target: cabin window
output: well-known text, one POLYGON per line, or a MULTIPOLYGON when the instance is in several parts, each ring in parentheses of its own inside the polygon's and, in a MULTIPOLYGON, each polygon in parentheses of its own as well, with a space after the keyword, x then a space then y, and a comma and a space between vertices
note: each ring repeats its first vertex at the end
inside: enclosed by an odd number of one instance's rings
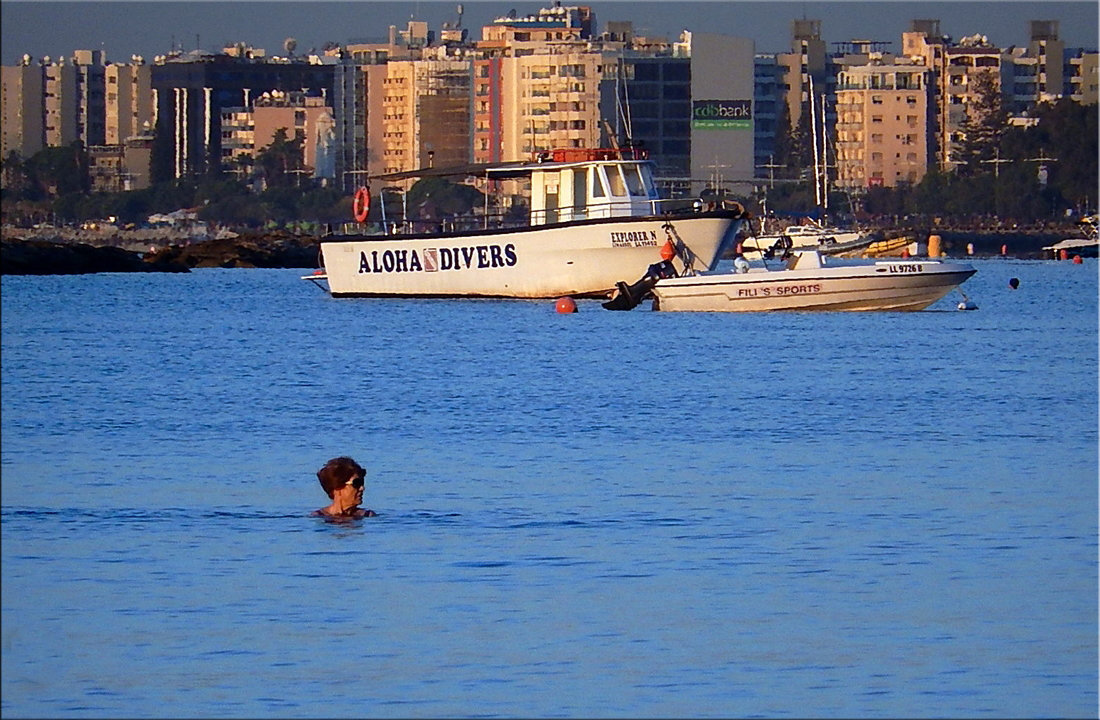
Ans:
POLYGON ((607 166, 606 168, 610 192, 614 196, 624 196, 627 194, 624 182, 618 166, 607 166))
POLYGON ((639 168, 636 164, 622 167, 625 176, 630 195, 641 197, 646 197, 647 195, 644 184, 639 172, 639 168))
POLYGON ((655 199, 659 198, 659 194, 656 188, 653 180, 650 166, 647 164, 640 164, 635 167, 641 179, 643 190, 643 195, 648 198, 655 199))
POLYGON ((589 170, 582 168, 573 170, 573 205, 574 213, 579 216, 583 214, 587 203, 586 190, 586 177, 589 170))
POLYGON ((592 168, 591 176, 592 178, 592 191, 591 193, 594 198, 601 198, 606 196, 601 178, 601 174, 598 168, 592 168))

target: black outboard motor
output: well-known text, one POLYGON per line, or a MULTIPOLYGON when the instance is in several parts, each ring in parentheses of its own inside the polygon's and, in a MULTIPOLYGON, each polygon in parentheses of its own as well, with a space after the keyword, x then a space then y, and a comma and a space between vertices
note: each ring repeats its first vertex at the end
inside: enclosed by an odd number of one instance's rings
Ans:
POLYGON ((617 292, 609 301, 602 303, 603 308, 610 310, 631 310, 649 296, 653 288, 660 279, 676 276, 676 272, 671 262, 666 259, 649 266, 644 276, 638 281, 629 286, 623 281, 616 282, 617 292))
POLYGON ((793 246, 793 243, 790 237, 786 235, 781 235, 772 246, 765 251, 763 255, 764 259, 773 259, 778 249, 782 251, 781 258, 785 260, 790 257, 790 251, 793 246))

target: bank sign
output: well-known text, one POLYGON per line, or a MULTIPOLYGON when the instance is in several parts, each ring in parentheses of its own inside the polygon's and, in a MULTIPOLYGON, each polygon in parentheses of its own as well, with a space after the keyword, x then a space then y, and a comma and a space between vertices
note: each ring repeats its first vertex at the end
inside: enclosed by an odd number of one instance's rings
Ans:
POLYGON ((697 100, 692 102, 692 128, 697 129, 729 129, 752 130, 751 100, 697 100))

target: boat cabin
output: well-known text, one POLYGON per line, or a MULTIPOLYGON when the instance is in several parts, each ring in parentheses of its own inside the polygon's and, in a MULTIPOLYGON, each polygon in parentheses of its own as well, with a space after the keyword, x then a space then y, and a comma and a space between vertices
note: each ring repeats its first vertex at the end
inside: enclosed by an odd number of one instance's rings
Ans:
MULTIPOLYGON (((674 201, 661 200, 653 176, 653 166, 646 151, 638 148, 612 149, 565 148, 537 153, 532 160, 468 165, 444 168, 429 168, 372 176, 370 180, 393 181, 420 179, 426 177, 470 177, 493 181, 517 181, 523 184, 516 193, 529 198, 529 215, 525 223, 534 226, 591 219, 660 215, 663 205, 674 201)), ((487 193, 483 221, 488 228, 490 218, 487 193)))
POLYGON ((641 151, 597 149, 567 149, 540 154, 538 165, 531 166, 531 225, 538 225, 588 219, 658 214, 659 195, 652 174, 652 164, 641 151))

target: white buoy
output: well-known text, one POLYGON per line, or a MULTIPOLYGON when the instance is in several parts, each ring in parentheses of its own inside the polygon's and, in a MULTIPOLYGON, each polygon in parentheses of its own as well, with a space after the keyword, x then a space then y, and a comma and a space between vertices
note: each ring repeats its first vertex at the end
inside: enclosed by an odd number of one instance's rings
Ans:
POLYGON ((978 309, 977 305, 964 293, 961 290, 959 291, 963 298, 964 299, 957 304, 957 309, 961 311, 972 310, 978 309))

